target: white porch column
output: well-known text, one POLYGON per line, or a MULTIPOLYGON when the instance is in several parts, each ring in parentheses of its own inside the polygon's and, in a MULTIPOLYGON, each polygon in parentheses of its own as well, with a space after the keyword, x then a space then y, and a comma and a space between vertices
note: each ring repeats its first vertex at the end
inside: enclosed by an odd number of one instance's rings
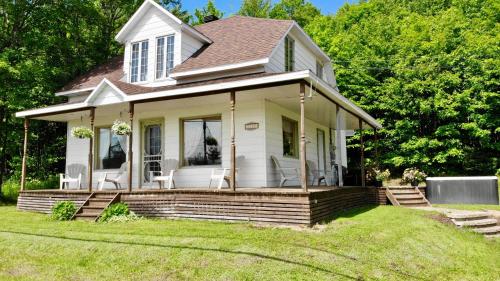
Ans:
POLYGON ((236 158, 235 135, 235 91, 231 91, 230 96, 230 110, 231 128, 230 132, 231 136, 230 135, 231 140, 230 155, 230 189, 235 192, 236 184, 236 158))
POLYGON ((299 149, 300 163, 300 178, 301 186, 304 192, 307 192, 307 182, 306 159, 306 148, 305 125, 305 85, 303 81, 300 84, 300 145, 299 149))
MULTIPOLYGON (((88 167, 88 191, 92 193, 93 175, 93 155, 94 137, 92 136, 89 140, 89 146, 88 167)), ((90 110, 90 128, 93 133, 94 131, 95 108, 91 107, 90 110)))

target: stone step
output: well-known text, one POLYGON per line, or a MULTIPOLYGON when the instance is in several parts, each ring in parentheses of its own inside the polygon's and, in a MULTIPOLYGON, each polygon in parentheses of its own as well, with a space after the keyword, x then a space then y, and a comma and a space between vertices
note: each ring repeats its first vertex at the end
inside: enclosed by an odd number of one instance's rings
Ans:
POLYGON ((489 218, 489 214, 485 212, 466 212, 462 213, 458 212, 459 213, 453 213, 447 214, 448 218, 453 219, 457 221, 476 220, 483 219, 487 219, 489 218))
POLYGON ((499 225, 495 225, 495 226, 479 228, 474 228, 473 231, 490 236, 493 235, 500 235, 500 227, 499 225))
POLYGON ((500 239, 500 233, 496 233, 498 234, 485 234, 485 237, 491 239, 500 239))
POLYGON ((456 225, 460 227, 466 227, 483 228, 491 226, 496 226, 497 222, 497 220, 495 219, 487 219, 471 220, 467 220, 457 221, 453 219, 452 220, 455 224, 456 225))

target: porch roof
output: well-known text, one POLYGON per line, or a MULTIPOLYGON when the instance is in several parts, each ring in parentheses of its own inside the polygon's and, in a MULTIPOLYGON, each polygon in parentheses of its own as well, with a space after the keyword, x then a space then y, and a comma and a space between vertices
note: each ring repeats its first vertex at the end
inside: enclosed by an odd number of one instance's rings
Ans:
POLYGON ((349 113, 360 118, 371 127, 376 128, 382 128, 381 124, 379 123, 371 116, 348 99, 341 95, 338 91, 318 77, 309 70, 284 73, 263 73, 244 75, 176 85, 157 87, 144 87, 130 84, 119 81, 111 81, 105 78, 101 82, 84 101, 79 102, 65 103, 47 107, 17 112, 16 117, 36 119, 42 119, 42 117, 86 110, 99 105, 93 103, 92 94, 96 93, 102 87, 109 86, 115 90, 121 97, 121 102, 141 103, 161 100, 226 93, 233 91, 241 91, 293 84, 304 82, 308 84, 310 88, 314 90, 349 113))

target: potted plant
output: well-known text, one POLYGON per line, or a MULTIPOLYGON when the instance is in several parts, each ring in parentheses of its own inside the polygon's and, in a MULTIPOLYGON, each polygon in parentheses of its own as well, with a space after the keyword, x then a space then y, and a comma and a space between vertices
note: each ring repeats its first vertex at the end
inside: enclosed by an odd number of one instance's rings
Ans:
POLYGON ((130 135, 132 131, 131 126, 127 123, 123 121, 119 120, 116 120, 113 124, 111 128, 114 134, 119 135, 130 135))
POLYGON ((72 128, 71 133, 72 136, 77 138, 82 139, 88 138, 88 139, 93 137, 94 135, 93 131, 89 128, 82 126, 78 127, 76 127, 72 128))
POLYGON ((427 176, 424 172, 420 171, 416 168, 408 168, 404 170, 402 180, 403 183, 408 183, 412 185, 410 186, 417 186, 420 182, 424 181, 427 176))

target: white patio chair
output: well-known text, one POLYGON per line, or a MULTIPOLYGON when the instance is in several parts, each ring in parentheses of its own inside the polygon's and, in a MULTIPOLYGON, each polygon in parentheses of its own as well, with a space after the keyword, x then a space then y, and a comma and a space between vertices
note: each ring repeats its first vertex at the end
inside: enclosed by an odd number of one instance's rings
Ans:
POLYGON ((297 168, 287 167, 281 167, 281 166, 278 160, 275 156, 271 156, 271 158, 273 162, 275 167, 278 171, 280 174, 281 180, 280 178, 280 183, 279 187, 283 187, 286 181, 295 180, 299 180, 299 172, 297 168))
POLYGON ((165 183, 169 183, 167 189, 170 189, 175 188, 175 183, 173 178, 174 174, 178 167, 178 161, 174 159, 166 159, 160 163, 161 171, 159 172, 150 171, 150 177, 149 175, 150 183, 150 187, 152 187, 154 182, 158 182, 159 186, 159 189, 163 189, 161 188, 165 186, 165 183), (156 176, 155 177, 155 173, 159 173, 161 175, 156 176))
POLYGON ((84 165, 78 164, 71 164, 67 166, 67 173, 63 174, 62 172, 60 175, 60 190, 63 190, 65 185, 66 185, 66 189, 69 189, 70 185, 70 183, 76 183, 79 190, 80 188, 81 190, 82 177, 84 173, 85 175, 86 168, 84 165))
POLYGON ((329 183, 326 179, 326 171, 318 169, 315 162, 310 160, 306 160, 306 167, 308 178, 312 179, 311 180, 311 186, 314 186, 316 180, 319 187, 320 185, 323 180, 328 187, 329 183))
MULTIPOLYGON (((227 185, 230 186, 230 178, 229 171, 230 173, 230 168, 213 168, 211 172, 209 187, 210 188, 212 184, 212 182, 217 182, 217 188, 221 190, 223 182, 226 181, 227 185)), ((236 180, 239 169, 238 167, 240 166, 245 157, 243 156, 239 156, 235 159, 236 163, 235 164, 237 168, 236 169, 236 180)))
POLYGON ((118 172, 104 172, 102 177, 99 179, 98 184, 98 190, 103 190, 104 184, 104 183, 108 182, 113 183, 116 189, 122 189, 121 184, 126 176, 127 174, 127 170, 128 162, 124 162, 121 166, 118 172), (112 177, 109 175, 113 175, 112 177))

